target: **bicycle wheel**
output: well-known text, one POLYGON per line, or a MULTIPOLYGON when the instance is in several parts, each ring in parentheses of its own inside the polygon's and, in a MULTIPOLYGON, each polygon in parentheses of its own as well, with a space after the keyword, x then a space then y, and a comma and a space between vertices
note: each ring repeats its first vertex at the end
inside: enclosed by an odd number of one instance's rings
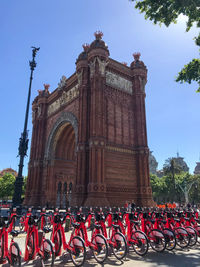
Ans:
POLYGON ((197 234, 197 243, 200 244, 200 226, 194 226, 195 229, 197 234))
POLYGON ((126 257, 128 251, 127 244, 126 240, 123 234, 119 232, 115 233, 111 240, 114 244, 111 245, 112 251, 115 256, 118 260, 122 260, 125 256, 126 257))
POLYGON ((190 236, 189 246, 193 246, 196 245, 197 241, 197 234, 196 230, 192 227, 190 226, 186 226, 185 228, 188 232, 190 236))
POLYGON ((28 260, 32 260, 35 252, 35 237, 33 231, 29 236, 25 237, 28 238, 27 244, 27 248, 26 248, 28 252, 28 260))
POLYGON ((140 256, 144 256, 148 251, 149 246, 148 241, 146 234, 141 231, 137 230, 138 231, 133 232, 131 236, 131 241, 128 242, 132 245, 132 246, 136 254, 140 256))
POLYGON ((154 251, 159 252, 163 252, 165 250, 166 246, 166 242, 164 234, 162 233, 163 232, 157 229, 154 229, 150 231, 148 235, 148 239, 150 243, 150 245, 154 251))
POLYGON ((78 236, 74 236, 76 237, 73 237, 69 245, 70 247, 69 251, 70 255, 72 261, 75 266, 81 266, 85 263, 86 255, 86 248, 83 239, 78 236))
POLYGON ((96 234, 98 235, 95 235, 91 242, 96 246, 96 249, 92 249, 92 254, 93 252, 94 257, 98 263, 102 264, 107 258, 108 256, 108 247, 107 242, 104 236, 100 234, 96 234))
POLYGON ((186 248, 189 244, 190 240, 190 236, 186 229, 185 229, 182 227, 176 227, 174 231, 175 233, 177 245, 182 248, 186 248))
POLYGON ((20 250, 18 245, 15 241, 11 246, 10 249, 10 253, 11 257, 10 264, 13 266, 21 266, 21 259, 20 250))
POLYGON ((3 234, 0 240, 0 262, 1 264, 4 258, 4 236, 3 234))
POLYGON ((55 257, 56 257, 60 254, 62 243, 61 233, 59 229, 58 232, 57 230, 54 234, 54 243, 55 253, 55 257))
POLYGON ((53 248, 52 242, 48 239, 45 239, 43 243, 42 242, 41 251, 43 251, 42 264, 43 265, 54 266, 55 254, 53 248))
POLYGON ((164 227, 163 231, 166 241, 166 248, 168 251, 172 251, 176 246, 176 237, 174 233, 171 229, 165 228, 164 227))

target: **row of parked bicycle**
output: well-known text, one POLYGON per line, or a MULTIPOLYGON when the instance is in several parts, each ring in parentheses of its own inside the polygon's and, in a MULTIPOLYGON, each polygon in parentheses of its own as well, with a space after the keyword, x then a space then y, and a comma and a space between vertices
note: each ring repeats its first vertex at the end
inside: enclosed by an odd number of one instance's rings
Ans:
POLYGON ((178 246, 181 248, 191 247, 200 243, 200 222, 197 211, 191 210, 186 210, 182 211, 173 209, 169 210, 155 210, 138 208, 122 212, 119 210, 104 212, 101 208, 93 212, 92 208, 86 215, 80 208, 76 213, 72 213, 70 209, 63 211, 56 209, 50 212, 44 209, 33 215, 31 209, 22 216, 18 216, 14 209, 9 217, 1 217, 0 224, 0 263, 5 263, 7 260, 11 266, 21 266, 22 253, 18 245, 13 239, 20 233, 14 229, 18 220, 20 231, 26 233, 24 261, 28 262, 39 257, 43 264, 54 265, 55 258, 61 256, 62 252, 69 253, 71 260, 75 266, 80 266, 84 265, 86 258, 86 251, 89 249, 98 263, 103 264, 108 256, 108 252, 109 246, 114 256, 119 260, 123 260, 129 251, 130 254, 132 248, 137 255, 144 256, 148 251, 150 246, 154 251, 161 252, 166 249, 170 251, 174 250, 178 246), (70 227, 71 230, 70 235, 66 237, 65 230, 70 227), (8 246, 8 236, 9 232, 12 236, 10 244, 8 246), (49 240, 44 235, 51 232, 49 240))

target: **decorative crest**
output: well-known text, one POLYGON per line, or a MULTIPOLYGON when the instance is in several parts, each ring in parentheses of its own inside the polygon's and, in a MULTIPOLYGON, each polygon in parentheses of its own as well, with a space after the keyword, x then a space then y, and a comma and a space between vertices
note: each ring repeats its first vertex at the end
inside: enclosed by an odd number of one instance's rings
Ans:
POLYGON ((67 77, 63 75, 62 78, 61 78, 59 83, 58 84, 58 90, 60 90, 65 86, 67 78, 65 78, 67 77))
POLYGON ((127 66, 128 65, 127 62, 122 62, 123 65, 127 66))
POLYGON ((139 61, 141 55, 140 52, 137 52, 133 54, 133 56, 135 61, 139 61))
POLYGON ((90 46, 88 43, 84 43, 82 46, 85 52, 87 52, 89 50, 90 46))
POLYGON ((103 35, 103 32, 101 31, 96 31, 94 34, 95 38, 98 40, 102 39, 103 35))
POLYGON ((49 89, 50 85, 48 84, 43 84, 45 92, 49 92, 49 89))

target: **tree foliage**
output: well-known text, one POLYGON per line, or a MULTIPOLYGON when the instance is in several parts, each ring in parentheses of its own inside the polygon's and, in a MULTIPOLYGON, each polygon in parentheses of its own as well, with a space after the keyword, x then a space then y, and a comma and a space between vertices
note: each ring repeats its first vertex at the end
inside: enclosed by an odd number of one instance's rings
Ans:
MULTIPOLYGON (((180 14, 187 16, 188 19, 186 23, 186 31, 189 31, 194 24, 199 28, 200 26, 200 0, 138 0, 140 1, 134 0, 130 1, 136 2, 135 7, 140 10, 141 13, 145 13, 145 19, 148 19, 152 21, 156 24, 164 24, 168 27, 172 23, 176 23, 178 18, 180 14)), ((179 82, 186 82, 191 83, 191 81, 196 81, 199 85, 197 92, 200 92, 200 63, 199 59, 194 59, 186 65, 184 67, 178 74, 176 81, 179 82)), ((195 39, 195 44, 200 47, 200 33, 195 39)))
MULTIPOLYGON (((7 173, 1 177, 0 178, 0 199, 6 200, 8 199, 12 199, 14 192, 14 188, 15 180, 16 180, 15 176, 10 173, 7 173)), ((25 177, 24 180, 24 182, 22 190, 22 196, 24 196, 26 187, 27 177, 25 177)))
POLYGON ((174 193, 173 179, 172 175, 169 173, 167 174, 161 178, 157 177, 156 175, 150 174, 150 178, 154 200, 159 204, 161 204, 174 201, 180 203, 185 203, 185 197, 181 187, 184 188, 185 184, 192 184, 191 188, 189 192, 189 202, 195 204, 200 203, 200 175, 192 175, 187 172, 180 172, 174 176, 175 180, 175 191, 174 193))
POLYGON ((8 173, 9 174, 6 174, 2 177, 0 179, 0 199, 11 199, 13 195, 14 191, 14 187, 15 177, 13 175, 8 173))

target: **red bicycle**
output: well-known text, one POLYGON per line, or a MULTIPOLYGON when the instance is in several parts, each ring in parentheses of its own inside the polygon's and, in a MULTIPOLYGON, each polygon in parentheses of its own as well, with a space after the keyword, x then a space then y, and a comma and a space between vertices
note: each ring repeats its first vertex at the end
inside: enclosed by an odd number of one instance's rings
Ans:
POLYGON ((108 247, 106 239, 103 235, 99 233, 98 228, 99 230, 99 225, 94 224, 94 228, 92 232, 91 239, 91 241, 89 241, 87 231, 85 224, 86 221, 83 215, 84 214, 78 214, 76 217, 76 223, 73 223, 72 221, 72 225, 75 226, 75 234, 79 236, 84 240, 86 247, 89 247, 91 250, 96 261, 101 264, 104 263, 108 256, 108 247))
POLYGON ((17 243, 15 242, 14 241, 14 236, 15 238, 18 234, 18 232, 14 230, 11 230, 10 234, 12 235, 12 240, 11 238, 10 247, 8 244, 8 228, 12 220, 8 220, 10 219, 7 217, 1 217, 0 220, 0 262, 1 264, 6 263, 7 259, 11 266, 21 266, 21 252, 17 243))
POLYGON ((164 235, 162 231, 158 229, 154 229, 154 227, 153 225, 155 221, 150 219, 149 212, 144 212, 142 213, 141 224, 141 228, 137 226, 137 229, 140 230, 146 234, 149 241, 150 245, 154 251, 158 252, 162 252, 165 250, 166 246, 166 240, 164 235))
POLYGON ((128 252, 127 244, 125 236, 122 234, 120 226, 118 223, 119 216, 117 213, 113 214, 112 214, 111 210, 110 210, 106 218, 105 220, 105 216, 101 213, 97 213, 95 216, 96 218, 96 222, 98 226, 97 230, 98 230, 97 234, 98 233, 102 234, 107 240, 108 243, 111 248, 114 255, 118 260, 121 260, 126 257, 126 256, 128 252), (105 221, 108 221, 111 226, 111 228, 109 230, 109 237, 108 237, 106 229, 105 221))
POLYGON ((55 216, 54 214, 53 225, 53 229, 51 239, 55 246, 55 255, 56 257, 61 255, 61 252, 62 246, 65 251, 69 252, 72 261, 75 266, 81 266, 84 264, 86 257, 86 250, 85 245, 83 239, 79 236, 77 236, 75 232, 76 224, 74 225, 72 222, 73 229, 70 238, 69 243, 66 242, 65 234, 63 225, 65 221, 67 215, 64 216, 60 214, 56 214, 55 216))
POLYGON ((136 254, 137 254, 140 256, 144 256, 148 251, 149 246, 148 239, 145 233, 140 230, 137 230, 137 226, 140 222, 138 221, 136 215, 135 217, 133 213, 129 213, 128 219, 126 219, 127 225, 127 242, 128 246, 132 246, 136 254))
POLYGON ((25 251, 24 260, 26 261, 33 260, 38 256, 41 260, 43 265, 48 265, 52 266, 54 265, 55 255, 53 246, 52 242, 48 239, 45 238, 45 233, 49 233, 51 230, 48 228, 43 227, 43 231, 38 231, 38 224, 41 218, 42 217, 32 216, 32 214, 29 218, 28 222, 28 226, 26 239, 25 246, 25 251))

